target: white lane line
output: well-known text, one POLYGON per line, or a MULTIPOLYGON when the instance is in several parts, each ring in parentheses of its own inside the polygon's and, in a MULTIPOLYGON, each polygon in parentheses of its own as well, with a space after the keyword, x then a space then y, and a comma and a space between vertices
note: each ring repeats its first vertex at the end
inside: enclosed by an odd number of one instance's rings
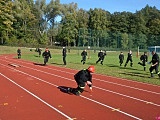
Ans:
MULTIPOLYGON (((105 75, 96 73, 95 75, 100 76, 113 78, 125 81, 133 82, 134 83, 146 85, 151 86, 160 87, 160 86, 146 83, 136 81, 132 81, 124 78, 121 78, 110 76, 105 75)), ((47 69, 50 69, 55 70, 66 73, 68 73, 72 74, 72 73, 64 71, 57 70, 57 69, 49 68, 47 66, 47 69)), ((21 61, 19 61, 19 62, 32 65, 32 64, 25 60, 21 61)), ((5 56, 5 59, 9 59, 15 61, 17 61, 10 58, 7 56, 5 56)), ((74 69, 68 68, 64 68, 67 69, 74 71, 72 70, 77 71, 79 71, 74 69)), ((54 66, 58 68, 62 68, 64 67, 54 66)), ((38 66, 41 67, 43 66, 38 66)))
MULTIPOLYGON (((97 101, 86 97, 81 95, 80 94, 81 97, 93 102, 103 106, 107 108, 109 108, 113 110, 117 109, 113 107, 112 107, 97 101)), ((45 83, 47 83, 56 87, 58 87, 58 86, 49 82, 47 82, 44 80, 40 78, 33 76, 21 71, 17 70, 14 70, 24 74, 34 78, 41 81, 45 83)), ((119 112, 123 114, 132 118, 134 118, 138 120, 143 120, 139 118, 127 113, 120 110, 116 111, 119 112)), ((22 87, 22 90, 23 89, 35 97, 33 93, 30 93, 29 91, 22 87)), ((11 80, 11 82, 12 82, 18 86, 20 86, 21 88, 21 86, 16 83, 15 82, 11 80)), ((55 108, 54 107, 52 108, 52 105, 51 108, 54 109, 57 111, 60 111, 55 108)), ((36 98, 43 101, 43 100, 36 96, 36 98)), ((50 107, 48 103, 47 104, 44 100, 44 103, 50 107)), ((0 74, 6 78, 7 78, 7 77, 0 73, 0 74)), ((60 113, 63 115, 61 111, 60 113)), ((12 67, 11 69, 13 69, 12 67)))
MULTIPOLYGON (((150 103, 151 105, 160 106, 160 105, 153 102, 144 100, 130 96, 119 93, 109 90, 108 90, 95 86, 92 87, 105 91, 118 95, 132 99, 142 102, 146 103, 150 103)), ((35 71, 41 72, 47 74, 57 77, 71 81, 75 82, 76 81, 68 78, 53 74, 39 70, 32 68, 24 66, 23 67, 34 70, 35 71)), ((18 70, 15 71, 19 71, 19 72, 24 74, 24 73, 18 70)), ((51 83, 47 82, 45 82, 49 84, 51 83)), ((1 62, 0 64, 2 65, 1 62)), ((4 64, 3 66, 5 66, 4 64)), ((12 67, 11 69, 13 69, 12 67)))
MULTIPOLYGON (((155 94, 160 95, 160 93, 158 92, 156 92, 152 91, 139 88, 135 87, 132 87, 130 86, 117 83, 104 80, 98 79, 99 78, 93 78, 93 80, 96 79, 95 80, 108 83, 116 85, 125 87, 137 90, 146 92, 155 94)), ((62 72, 69 74, 74 74, 72 73, 59 70, 46 67, 48 69, 57 71, 62 72)), ((26 64, 31 64, 29 63, 24 63, 26 64)), ((149 85, 151 84, 146 84, 149 85)), ((155 86, 158 87, 160 86, 155 86)), ((25 62, 21 62, 23 63, 25 62)), ((119 79, 121 79, 120 77, 119 79)), ((132 80, 131 82, 133 82, 132 80)), ((138 81, 137 83, 139 83, 138 81)), ((6 59, 7 59, 7 58, 6 57, 6 59)), ((2 61, 3 61, 3 60, 2 59, 2 61)), ((8 62, 9 62, 9 61, 8 60, 8 62)), ((25 67, 25 66, 24 65, 24 67, 25 67)), ((105 75, 105 77, 106 77, 106 76, 105 75)), ((110 76, 109 75, 109 77, 110 77, 110 76)), ((114 78, 114 77, 113 76, 113 78, 114 78)))
POLYGON ((65 117, 70 120, 72 120, 72 118, 68 116, 54 107, 45 101, 34 94, 23 87, 9 78, 1 73, 0 74, 2 76, 11 82, 25 91, 40 101, 45 104, 49 107, 56 111, 65 117))

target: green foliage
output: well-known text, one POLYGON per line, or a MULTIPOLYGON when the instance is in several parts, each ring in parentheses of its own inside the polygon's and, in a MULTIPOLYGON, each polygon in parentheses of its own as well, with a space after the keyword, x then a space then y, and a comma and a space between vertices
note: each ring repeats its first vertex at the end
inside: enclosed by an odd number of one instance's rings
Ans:
POLYGON ((160 11, 155 7, 151 7, 148 5, 140 10, 133 13, 125 11, 123 12, 116 12, 112 14, 107 11, 97 8, 88 10, 78 9, 78 5, 76 3, 64 4, 60 4, 60 0, 52 0, 47 5, 46 0, 16 0, 12 1, 4 0, 0 0, 0 44, 4 44, 13 45, 12 41, 9 39, 16 39, 18 40, 13 40, 15 45, 21 43, 20 45, 25 45, 32 43, 43 45, 50 45, 52 46, 54 42, 59 42, 63 45, 70 46, 87 46, 98 47, 117 48, 122 49, 135 48, 139 47, 145 49, 149 46, 152 46, 160 44, 160 11), (62 18, 60 22, 55 21, 58 15, 62 18))

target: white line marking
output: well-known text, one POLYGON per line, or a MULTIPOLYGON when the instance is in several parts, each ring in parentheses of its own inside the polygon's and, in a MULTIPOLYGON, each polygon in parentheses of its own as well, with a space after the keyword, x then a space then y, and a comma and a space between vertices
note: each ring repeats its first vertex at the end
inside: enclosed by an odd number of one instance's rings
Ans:
POLYGON ((0 74, 2 76, 11 82, 25 91, 31 95, 36 98, 40 101, 48 106, 59 113, 67 118, 67 119, 72 120, 72 118, 68 116, 54 107, 40 98, 26 89, 15 82, 1 73, 0 74))
MULTIPOLYGON (((119 93, 109 90, 104 89, 96 86, 92 86, 94 87, 101 90, 109 92, 115 94, 125 97, 139 101, 146 103, 150 101, 146 101, 141 99, 126 95, 119 93)), ((32 70, 40 72, 51 75, 64 79, 68 79, 67 80, 75 82, 74 80, 68 78, 53 74, 39 70, 32 68, 24 66, 23 67, 29 68, 27 69, 32 69, 32 70)), ((17 71, 21 73, 26 74, 29 76, 31 75, 28 74, 15 69, 17 71)), ((152 102, 151 105, 160 106, 160 105, 152 102)), ((48 83, 50 82, 42 81, 47 83, 52 85, 54 84, 48 83)), ((2 65, 1 62, 0 64, 2 65)), ((3 66, 5 66, 4 64, 3 66)), ((11 69, 13 69, 12 67, 11 69)), ((58 87, 57 85, 56 87, 58 87)))
MULTIPOLYGON (((109 106, 95 100, 88 98, 84 96, 80 95, 81 97, 96 103, 105 107, 109 108, 113 110, 113 109, 117 109, 116 108, 109 106)), ((28 74, 19 70, 15 70, 17 71, 24 74, 39 80, 45 83, 47 83, 54 86, 58 87, 58 86, 49 82, 46 82, 46 81, 42 79, 28 74)), ((139 118, 127 113, 120 110, 116 112, 119 112, 128 116, 134 118, 138 120, 143 120, 139 118)), ((15 68, 10 68, 13 69, 15 68)))
MULTIPOLYGON (((93 79, 104 82, 116 85, 125 87, 138 90, 140 91, 144 91, 150 93, 156 94, 160 95, 160 93, 151 91, 150 90, 146 90, 138 88, 125 85, 112 82, 110 82, 108 81, 95 78, 93 78, 93 79)), ((55 70, 61 72, 67 73, 70 74, 74 74, 72 73, 71 73, 59 70, 46 67, 48 69, 55 70)), ((29 63, 24 63, 26 64, 31 64, 29 63)), ((24 66, 24 67, 29 68, 29 67, 24 66)), ((134 82, 136 81, 132 81, 130 82, 134 82)), ((147 84, 145 85, 149 85, 151 84, 147 84)), ((160 87, 158 86, 154 85, 157 87, 160 87)), ((122 78, 117 78, 120 79, 122 78)), ((141 82, 136 82, 139 83, 141 82)), ((21 62, 23 63, 25 62, 21 62)), ((109 77, 111 77, 110 75, 109 77)), ((153 86, 152 84, 151 86, 153 86)), ((7 58, 6 57, 6 59, 7 59, 7 58)), ((9 62, 9 61, 8 60, 8 62, 9 62)), ((31 69, 31 68, 30 67, 30 69, 31 69)), ((106 77, 106 76, 105 75, 105 77, 106 77)), ((114 77, 113 76, 113 78, 114 78, 114 77)), ((115 76, 115 78, 116 78, 116 77, 115 76)))

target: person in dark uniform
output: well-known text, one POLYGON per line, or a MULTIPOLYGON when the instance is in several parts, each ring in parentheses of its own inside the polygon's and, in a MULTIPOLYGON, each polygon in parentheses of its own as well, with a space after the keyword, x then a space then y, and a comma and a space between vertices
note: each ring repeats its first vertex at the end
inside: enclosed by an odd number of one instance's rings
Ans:
POLYGON ((154 77, 153 72, 154 68, 157 75, 158 73, 159 79, 160 77, 160 72, 158 71, 159 65, 159 58, 158 54, 154 51, 152 51, 152 60, 148 63, 151 63, 152 64, 150 68, 149 67, 150 74, 151 72, 151 77, 154 77))
POLYGON ((106 52, 103 52, 101 49, 100 52, 98 54, 98 58, 100 58, 96 61, 96 65, 99 61, 101 61, 101 65, 103 65, 103 62, 106 55, 106 52))
POLYGON ((130 60, 130 65, 132 68, 133 64, 132 55, 132 51, 130 49, 129 51, 126 62, 124 66, 125 68, 130 60))
POLYGON ((41 51, 43 51, 39 48, 37 48, 37 52, 39 53, 39 58, 41 55, 41 51))
POLYGON ((88 85, 91 91, 92 91, 92 74, 91 73, 95 72, 95 70, 94 66, 89 66, 88 69, 84 69, 79 71, 79 72, 74 75, 74 78, 78 86, 76 87, 78 88, 73 89, 75 88, 68 88, 68 92, 70 93, 70 92, 76 95, 80 95, 84 90, 86 83, 88 85))
POLYGON ((146 62, 148 62, 148 59, 147 52, 144 52, 143 56, 142 54, 140 58, 140 59, 142 62, 143 63, 139 62, 137 63, 144 67, 144 71, 146 71, 146 62))
POLYGON ((64 65, 66 65, 66 57, 67 53, 66 55, 67 52, 66 47, 63 47, 62 51, 63 61, 64 65))
POLYGON ((44 59, 44 65, 46 65, 46 63, 47 63, 49 58, 53 58, 51 56, 51 54, 48 48, 46 48, 42 55, 44 59))
POLYGON ((124 60, 124 55, 122 51, 119 55, 119 59, 120 67, 122 65, 124 60))
POLYGON ((81 63, 82 61, 84 65, 85 64, 87 55, 87 51, 86 50, 82 50, 84 51, 81 53, 82 58, 81 63))
POLYGON ((18 59, 22 58, 21 57, 21 50, 22 49, 18 48, 17 53, 18 59))

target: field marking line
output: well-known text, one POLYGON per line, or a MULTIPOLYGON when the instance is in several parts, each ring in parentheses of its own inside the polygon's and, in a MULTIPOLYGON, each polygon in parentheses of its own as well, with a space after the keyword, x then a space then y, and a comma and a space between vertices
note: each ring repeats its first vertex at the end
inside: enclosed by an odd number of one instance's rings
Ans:
MULTIPOLYGON (((142 88, 133 87, 126 85, 121 84, 108 81, 99 79, 97 78, 93 78, 93 79, 104 82, 116 85, 125 87, 137 90, 146 92, 160 95, 160 93, 148 90, 140 89, 142 88)), ((55 69, 53 69, 46 67, 47 68, 53 70, 60 71, 58 72, 63 72, 69 74, 74 74, 72 73, 63 71, 55 69)), ((27 64, 31 64, 29 63, 24 63, 27 64)), ((28 67, 24 66, 22 67, 26 67, 26 68, 28 67)), ((106 75, 105 77, 107 77, 106 75)), ((3 61, 3 60, 2 59, 2 61, 3 61)), ((9 62, 9 61, 8 60, 8 62, 9 62)), ((23 62, 22 61, 22 63, 23 63, 23 62)), ((131 80, 131 82, 132 82, 132 81, 131 80)), ((139 83, 139 82, 138 81, 138 83, 139 83)), ((159 87, 159 86, 158 85, 158 87, 159 87)))
MULTIPOLYGON (((105 91, 118 95, 128 98, 136 100, 141 102, 148 103, 148 102, 152 104, 150 105, 160 106, 160 105, 153 102, 144 100, 130 96, 116 92, 109 90, 104 89, 96 86, 93 86, 93 87, 98 89, 101 90, 105 91)), ((29 69, 33 69, 32 70, 40 72, 51 75, 57 77, 71 81, 75 82, 76 81, 69 78, 64 77, 57 75, 46 72, 32 68, 24 66, 22 67, 25 67, 29 69)), ((17 70, 21 73, 22 71, 17 70)), ((47 82, 48 84, 50 83, 48 82, 47 82)), ((11 69, 13 69, 12 67, 11 69)))
MULTIPOLYGON (((112 107, 97 101, 84 96, 80 95, 81 97, 93 102, 103 106, 107 108, 111 108, 110 109, 114 110, 117 108, 112 107)), ((41 81, 45 83, 47 83, 54 86, 58 87, 58 86, 49 82, 47 82, 44 80, 40 78, 36 77, 32 75, 29 75, 29 74, 16 69, 14 70, 18 72, 19 72, 34 78, 41 81)), ((134 118, 138 120, 143 120, 139 118, 127 113, 123 111, 119 110, 120 111, 116 111, 119 112, 123 114, 132 118, 134 118)), ((15 69, 13 68, 12 68, 10 69, 15 69)), ((0 62, 0 64, 1 64, 1 63, 0 62)), ((4 64, 4 66, 5 66, 5 65, 4 64)), ((7 67, 8 67, 8 66, 7 65, 7 67)), ((10 67, 9 66, 9 68, 10 68, 10 67)))
MULTIPOLYGON (((148 83, 143 83, 143 82, 134 81, 133 80, 132 81, 124 78, 118 78, 119 77, 107 76, 107 75, 99 74, 97 73, 95 75, 104 76, 105 77, 115 78, 115 79, 123 80, 123 81, 129 81, 129 82, 138 83, 138 84, 144 84, 144 85, 148 85, 148 86, 155 86, 155 87, 160 87, 160 86, 157 85, 149 84, 148 83)), ((22 63, 25 63, 25 64, 31 64, 31 63, 28 63, 28 61, 27 60, 24 60, 24 61, 18 61, 22 63), (25 62, 24 61, 25 61, 25 62)), ((77 71, 79 70, 71 69, 71 68, 65 68, 66 69, 77 71)), ((5 56, 5 59, 10 59, 11 60, 11 58, 8 58, 8 56, 5 56)), ((59 68, 63 68, 64 69, 64 67, 54 66, 59 68)), ((64 73, 69 73, 72 74, 72 73, 63 71, 64 73)), ((52 68, 47 68, 47 69, 52 69, 52 68)), ((13 61, 17 61, 12 59, 13 61)), ((57 69, 53 69, 58 71, 57 69)), ((42 67, 42 66, 39 66, 39 67, 42 67)), ((60 72, 62 72, 61 70, 60 72)))
POLYGON ((0 74, 2 76, 17 86, 23 90, 28 93, 32 96, 34 97, 49 107, 56 111, 60 114, 67 118, 67 119, 72 120, 72 118, 62 112, 51 105, 42 99, 31 92, 20 85, 9 78, 1 73, 0 74))

